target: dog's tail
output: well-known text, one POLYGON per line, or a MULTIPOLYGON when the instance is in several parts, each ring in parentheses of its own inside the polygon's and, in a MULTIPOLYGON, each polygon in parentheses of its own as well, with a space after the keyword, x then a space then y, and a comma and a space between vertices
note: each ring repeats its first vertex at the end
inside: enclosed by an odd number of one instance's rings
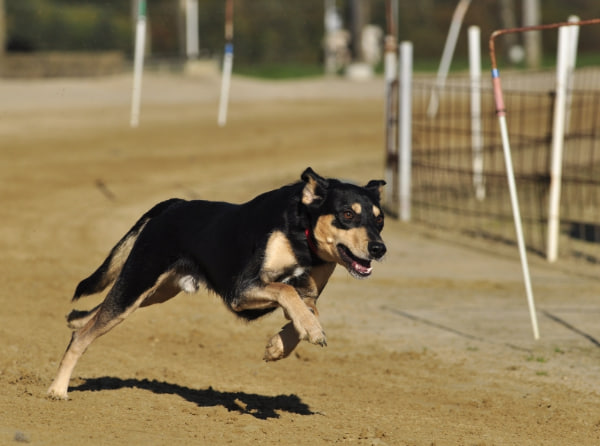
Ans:
POLYGON ((66 316, 67 324, 73 331, 82 327, 91 319, 92 319, 100 308, 102 304, 100 304, 90 310, 84 311, 77 310, 73 310, 66 316))
MULTIPOLYGON (((174 204, 183 200, 175 198, 159 203, 143 215, 113 248, 110 252, 108 256, 95 272, 85 279, 80 282, 77 286, 72 300, 75 301, 84 296, 94 294, 103 290, 109 285, 114 282, 121 270, 137 238, 142 230, 149 220, 161 214, 168 208, 174 204)), ((75 314, 72 312, 68 317, 68 321, 71 325, 72 321, 86 315, 75 314)))

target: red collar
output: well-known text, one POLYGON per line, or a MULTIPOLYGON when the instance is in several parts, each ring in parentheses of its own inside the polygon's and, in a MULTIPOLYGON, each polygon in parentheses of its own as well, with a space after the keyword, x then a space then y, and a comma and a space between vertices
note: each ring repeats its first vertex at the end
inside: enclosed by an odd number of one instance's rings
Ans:
POLYGON ((309 248, 317 257, 318 255, 317 248, 313 240, 310 229, 306 227, 305 232, 305 234, 309 248))

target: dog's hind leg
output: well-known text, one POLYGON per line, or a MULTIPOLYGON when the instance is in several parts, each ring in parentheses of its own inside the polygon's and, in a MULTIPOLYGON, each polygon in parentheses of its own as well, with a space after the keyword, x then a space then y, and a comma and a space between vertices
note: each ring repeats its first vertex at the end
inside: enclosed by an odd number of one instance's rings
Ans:
POLYGON ((123 290, 118 281, 109 293, 103 303, 88 313, 82 312, 82 316, 70 322, 75 326, 80 326, 73 332, 71 340, 61 361, 57 375, 55 379, 48 390, 48 395, 55 399, 68 399, 67 391, 71 375, 78 360, 94 340, 105 334, 120 323, 130 314, 143 305, 164 302, 177 294, 181 288, 174 285, 174 279, 178 277, 169 271, 158 278, 153 286, 144 292, 128 307, 122 308, 119 302, 128 302, 124 297, 123 290))
POLYGON ((71 340, 61 361, 57 375, 55 379, 48 390, 48 395, 53 398, 58 399, 68 399, 67 393, 69 381, 74 368, 78 360, 92 342, 100 336, 106 333, 120 323, 124 318, 115 315, 113 311, 103 304, 81 328, 75 330, 72 335, 71 340))

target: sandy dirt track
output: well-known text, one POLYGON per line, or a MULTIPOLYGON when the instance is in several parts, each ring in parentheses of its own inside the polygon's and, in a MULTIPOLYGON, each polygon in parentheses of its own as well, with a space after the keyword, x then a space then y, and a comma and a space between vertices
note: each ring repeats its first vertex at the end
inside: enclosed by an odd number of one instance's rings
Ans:
MULTIPOLYGON (((133 131, 128 125, 130 78, 123 76, 94 80, 0 81, 0 195, 2 199, 0 233, 0 444, 68 445, 290 444, 435 445, 600 445, 600 283, 590 268, 580 274, 566 273, 532 257, 532 272, 542 339, 533 342, 518 260, 513 248, 469 242, 453 235, 388 219, 383 233, 390 252, 368 280, 357 281, 338 268, 319 302, 322 323, 329 337, 326 349, 303 343, 292 357, 276 363, 261 362, 266 340, 285 323, 281 311, 249 325, 236 320, 213 294, 182 295, 165 304, 140 310, 106 336, 94 343, 75 369, 67 401, 51 401, 45 395, 70 336, 64 320, 75 285, 98 266, 112 246, 147 208, 172 196, 242 202, 263 191, 295 181, 307 165, 321 174, 364 182, 382 176, 383 125, 380 81, 359 84, 327 80, 271 83, 234 79, 229 120, 226 129, 216 127, 218 81, 152 74, 145 79, 141 127, 133 131)), ((91 308, 101 296, 80 300, 78 308, 91 308)))

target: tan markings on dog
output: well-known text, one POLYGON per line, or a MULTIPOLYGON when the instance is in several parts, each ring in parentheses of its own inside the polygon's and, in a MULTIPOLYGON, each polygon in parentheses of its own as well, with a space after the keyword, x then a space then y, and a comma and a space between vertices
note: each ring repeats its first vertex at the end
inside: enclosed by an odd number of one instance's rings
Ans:
POLYGON ((319 296, 326 285, 330 277, 335 269, 336 265, 335 263, 329 263, 321 265, 312 268, 310 273, 310 277, 316 287, 319 296))
POLYGON ((141 301, 139 305, 141 307, 146 307, 155 304, 162 303, 176 296, 182 289, 179 283, 179 280, 181 276, 172 271, 170 271, 161 275, 154 286, 141 296, 145 296, 141 301))
POLYGON ((335 227, 332 223, 335 217, 330 214, 319 217, 315 226, 314 235, 319 253, 320 257, 324 260, 343 264, 337 248, 338 243, 344 245, 356 256, 366 259, 369 257, 368 250, 368 244, 369 240, 366 228, 362 227, 354 228, 347 230, 335 227))
POLYGON ((139 230, 128 237, 121 243, 113 255, 107 271, 102 281, 103 287, 104 287, 111 283, 116 279, 129 255, 139 235, 147 223, 147 220, 139 229, 139 230))
POLYGON ((335 229, 331 224, 334 218, 334 216, 330 214, 319 216, 314 229, 313 234, 317 243, 317 247, 320 257, 327 261, 336 262, 338 258, 337 251, 334 245, 334 239, 331 232, 335 229))
POLYGON ((270 236, 265 249, 265 256, 261 270, 260 275, 261 280, 265 283, 269 283, 274 281, 278 277, 287 269, 293 267, 298 263, 289 240, 282 231, 275 231, 270 236))
POLYGON ((360 214, 362 211, 362 207, 360 203, 353 203, 351 206, 351 207, 354 211, 356 214, 360 214))
POLYGON ((326 340, 325 335, 317 318, 309 309, 300 296, 294 287, 283 283, 275 282, 262 287, 253 287, 246 291, 231 307, 236 312, 247 310, 272 308, 275 306, 280 306, 291 320, 300 339, 305 339, 314 344, 326 345, 326 340))
POLYGON ((317 183, 315 179, 311 177, 309 177, 308 181, 305 186, 302 193, 302 204, 309 205, 316 199, 322 198, 316 194, 317 183))
POLYGON ((336 262, 331 262, 313 267, 310 272, 307 285, 298 289, 298 291, 307 306, 312 309, 317 316, 318 312, 316 308, 316 301, 327 283, 336 266, 336 262))
POLYGON ((381 210, 376 206, 374 204, 373 209, 373 214, 376 218, 377 217, 381 214, 381 210))

